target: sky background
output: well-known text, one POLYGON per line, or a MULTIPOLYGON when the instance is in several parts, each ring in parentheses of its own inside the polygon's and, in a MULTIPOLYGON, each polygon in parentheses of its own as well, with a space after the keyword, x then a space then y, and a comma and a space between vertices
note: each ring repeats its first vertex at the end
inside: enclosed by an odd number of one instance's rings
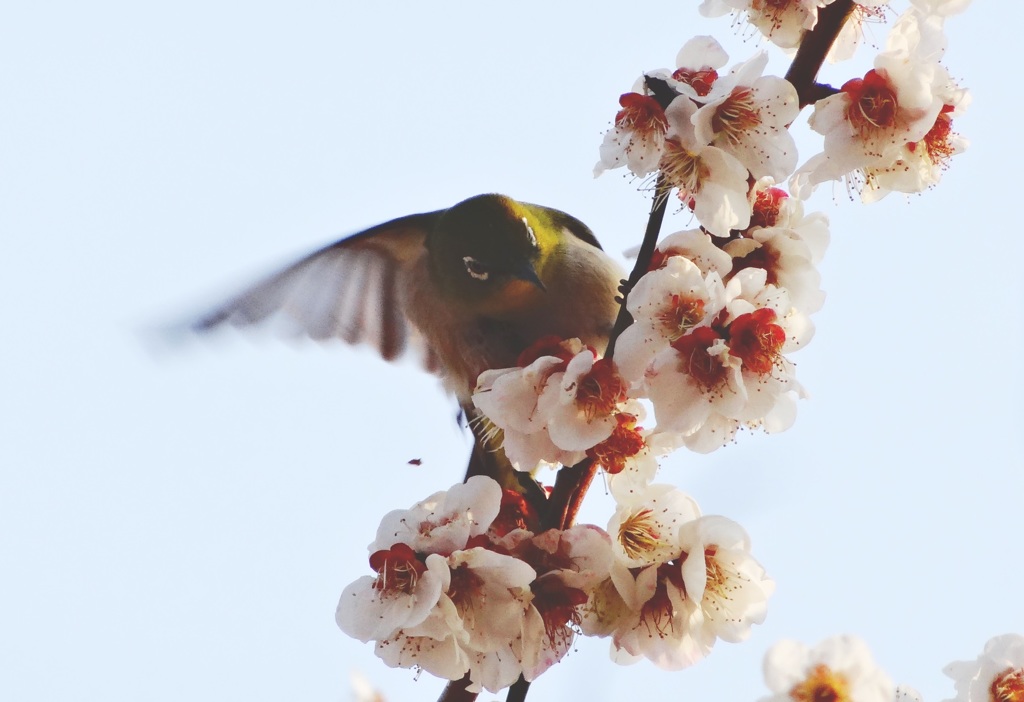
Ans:
MULTIPOLYGON (((369 645, 347 639, 333 624, 335 604, 344 585, 369 571, 365 552, 381 516, 460 480, 470 440, 455 427, 455 403, 411 364, 386 364, 364 349, 260 340, 233 333, 172 348, 153 347, 148 330, 179 320, 314 247, 395 216, 445 207, 480 192, 497 192, 567 210, 588 223, 613 254, 639 243, 650 202, 640 184, 615 172, 592 178, 598 145, 624 93, 643 70, 672 65, 678 48, 694 34, 714 34, 738 63, 762 44, 728 17, 703 21, 694 3, 435 3, 241 2, 6 2, 0 12, 0 294, 3 314, 0 422, 0 700, 351 700, 349 674, 356 669, 391 700, 435 700, 444 682, 382 665, 369 645)), ((1020 220, 1020 111, 1010 60, 1020 43, 1023 8, 980 2, 948 23, 950 72, 974 93, 973 107, 954 127, 973 141, 933 191, 861 207, 841 187, 822 186, 808 205, 832 219, 832 243, 821 271, 828 296, 812 343, 791 358, 812 398, 801 403, 796 426, 780 436, 748 434, 708 457, 679 453, 664 462, 659 479, 691 492, 705 512, 729 515, 750 531, 754 554, 778 583, 766 620, 744 644, 719 643, 708 659, 683 672, 666 673, 645 662, 624 669, 607 661, 607 640, 587 640, 533 686, 529 700, 652 698, 754 700, 764 694, 761 655, 778 638, 814 642, 841 632, 862 635, 893 679, 919 687, 929 702, 953 696, 942 665, 976 655, 990 636, 1024 629, 1021 577, 1024 322, 1020 220)), ((821 78, 836 85, 864 72, 873 52, 868 46, 854 63, 825 68, 821 78)), ((582 518, 606 526, 612 505, 597 483, 582 518)), ((679 213, 666 223, 665 234, 691 226, 679 213)), ((775 74, 787 66, 783 53, 769 46, 775 74)), ((868 40, 881 46, 886 30, 872 25, 868 40)), ((818 143, 801 137, 804 159, 818 143)))

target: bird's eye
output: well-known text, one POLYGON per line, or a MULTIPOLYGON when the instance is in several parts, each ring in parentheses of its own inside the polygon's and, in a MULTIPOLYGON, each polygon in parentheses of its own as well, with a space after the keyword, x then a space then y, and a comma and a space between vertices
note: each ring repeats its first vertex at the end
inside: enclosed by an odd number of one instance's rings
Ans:
POLYGON ((463 260, 467 273, 475 279, 483 281, 488 280, 490 273, 486 266, 471 256, 464 256, 463 260))

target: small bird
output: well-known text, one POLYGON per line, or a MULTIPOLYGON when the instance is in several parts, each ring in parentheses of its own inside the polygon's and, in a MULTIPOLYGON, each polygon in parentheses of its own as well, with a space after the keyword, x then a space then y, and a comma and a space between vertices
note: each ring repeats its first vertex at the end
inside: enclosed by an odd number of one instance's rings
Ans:
POLYGON ((521 352, 541 337, 577 338, 603 352, 618 310, 617 295, 624 271, 601 248, 590 228, 568 213, 491 193, 471 197, 445 210, 400 217, 355 234, 319 250, 258 283, 198 319, 191 328, 201 333, 225 325, 244 326, 281 322, 286 333, 324 340, 339 338, 349 343, 368 343, 389 361, 411 347, 457 398, 477 438, 468 474, 506 472, 495 464, 508 463, 488 442, 471 399, 478 375, 484 370, 515 366, 521 352))

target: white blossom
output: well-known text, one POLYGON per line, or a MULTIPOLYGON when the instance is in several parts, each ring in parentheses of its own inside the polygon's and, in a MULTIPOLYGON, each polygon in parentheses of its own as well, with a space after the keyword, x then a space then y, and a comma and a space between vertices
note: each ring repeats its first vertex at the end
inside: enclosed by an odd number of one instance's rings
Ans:
POLYGON ((718 80, 705 102, 692 117, 697 141, 712 144, 733 156, 756 178, 769 176, 780 182, 792 174, 797 162, 797 147, 788 127, 796 118, 799 112, 799 99, 795 88, 786 80, 773 76, 762 76, 768 60, 767 52, 762 52, 735 68, 726 76, 718 80))
POLYGON ((959 661, 948 664, 944 669, 945 674, 954 680, 957 696, 944 702, 1018 702, 1024 699, 1024 636, 1017 634, 1006 634, 989 639, 981 653, 974 661, 959 661))
POLYGON ((662 173, 670 184, 677 188, 680 199, 692 209, 699 222, 711 234, 722 237, 728 236, 731 230, 747 228, 750 217, 750 205, 747 199, 747 169, 733 156, 718 147, 710 145, 696 134, 692 120, 698 108, 688 97, 676 97, 665 112, 669 127, 660 166, 662 173))
POLYGON ((704 0, 699 9, 700 13, 707 17, 716 17, 732 12, 745 14, 748 21, 775 45, 786 49, 797 48, 804 32, 813 28, 817 23, 819 9, 829 4, 835 0, 793 0, 782 3, 759 0, 704 0))
POLYGON ((759 702, 809 702, 826 699, 848 702, 892 702, 895 691, 892 681, 875 663, 867 646, 861 639, 851 636, 838 636, 824 640, 813 648, 792 640, 780 640, 765 654, 764 665, 765 682, 773 694, 761 698, 759 702))

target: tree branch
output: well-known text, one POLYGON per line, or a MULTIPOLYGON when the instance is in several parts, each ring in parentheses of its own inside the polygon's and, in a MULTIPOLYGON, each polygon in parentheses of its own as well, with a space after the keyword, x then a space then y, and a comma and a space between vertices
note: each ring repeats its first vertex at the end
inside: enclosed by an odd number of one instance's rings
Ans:
POLYGON ((521 675, 517 681, 513 685, 509 687, 506 702, 524 702, 529 689, 530 683, 521 675))
MULTIPOLYGON (((837 0, 820 10, 816 27, 804 35, 796 55, 785 77, 796 88, 802 108, 839 91, 830 86, 816 83, 816 78, 827 54, 844 25, 853 14, 855 7, 853 0, 837 0)), ((612 358, 617 338, 633 321, 626 307, 628 296, 641 277, 648 272, 656 248, 672 188, 660 172, 656 180, 654 196, 643 240, 636 261, 628 279, 622 281, 620 307, 605 353, 605 358, 612 358)), ((555 485, 543 508, 542 528, 568 529, 574 523, 583 499, 599 468, 592 459, 586 459, 571 467, 563 467, 558 473, 555 485)), ((664 109, 678 96, 665 81, 647 76, 646 87, 664 109)), ((468 677, 447 686, 439 702, 473 702, 477 695, 466 692, 468 677)), ((506 702, 525 702, 530 683, 521 676, 509 689, 506 702)))
POLYGON ((796 55, 785 77, 797 90, 802 108, 838 91, 830 86, 818 84, 815 80, 825 58, 842 28, 853 13, 855 8, 854 0, 838 0, 819 10, 818 21, 814 28, 804 35, 796 55))
POLYGON ((452 680, 447 684, 437 702, 473 702, 477 699, 478 693, 467 692, 467 688, 470 683, 469 675, 468 674, 459 680, 452 680))
POLYGON ((612 358, 617 338, 633 321, 626 305, 628 295, 642 276, 647 273, 656 247, 667 206, 668 197, 671 190, 663 174, 659 173, 656 183, 652 207, 642 243, 634 266, 627 280, 619 288, 622 295, 619 312, 611 333, 605 353, 605 358, 612 358))
POLYGON ((586 492, 596 474, 598 466, 592 459, 588 458, 571 467, 563 467, 558 472, 554 488, 549 496, 542 520, 542 529, 566 529, 572 526, 586 492))

